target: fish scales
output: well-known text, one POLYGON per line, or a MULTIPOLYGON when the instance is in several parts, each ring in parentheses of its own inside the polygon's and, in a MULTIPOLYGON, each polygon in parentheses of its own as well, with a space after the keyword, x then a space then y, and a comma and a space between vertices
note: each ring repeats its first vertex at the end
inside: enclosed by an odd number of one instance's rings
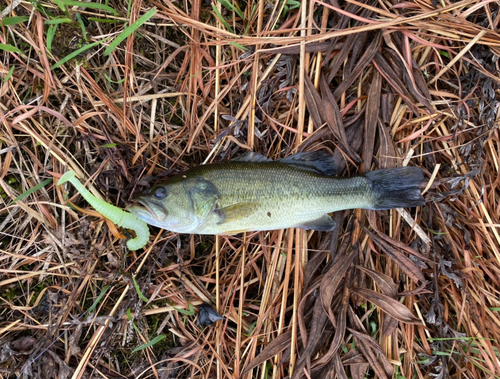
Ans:
POLYGON ((245 231, 271 230, 292 227, 326 231, 335 229, 335 223, 328 214, 335 211, 354 208, 375 209, 386 209, 417 206, 425 203, 420 193, 419 186, 423 178, 422 169, 414 167, 402 167, 393 169, 373 171, 364 175, 346 178, 332 176, 334 163, 328 154, 321 152, 305 152, 276 161, 268 160, 258 154, 252 153, 236 160, 200 166, 177 175, 137 195, 136 199, 142 206, 135 205, 128 208, 139 218, 152 225, 181 233, 214 234, 233 234, 245 231))
POLYGON ((299 226, 303 223, 317 219, 324 214, 344 209, 369 207, 373 202, 373 196, 367 179, 362 177, 346 178, 334 178, 303 170, 278 162, 249 163, 239 162, 229 162, 225 164, 203 166, 194 173, 213 183, 219 192, 219 203, 221 208, 229 207, 235 204, 256 204, 253 212, 244 212, 241 218, 225 223, 218 224, 217 217, 213 217, 213 222, 208 222, 200 229, 199 234, 217 234, 222 233, 221 228, 226 232, 235 232, 248 230, 269 230, 278 229, 294 226, 299 226))

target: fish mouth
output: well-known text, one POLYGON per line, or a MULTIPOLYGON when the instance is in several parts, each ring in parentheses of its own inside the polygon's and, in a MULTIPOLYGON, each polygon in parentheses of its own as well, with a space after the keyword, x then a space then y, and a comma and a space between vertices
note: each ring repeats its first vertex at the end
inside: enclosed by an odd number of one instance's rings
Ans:
POLYGON ((163 208, 155 204, 151 204, 148 202, 141 199, 134 199, 142 205, 131 205, 126 209, 143 221, 149 224, 154 225, 165 221, 168 215, 163 208))

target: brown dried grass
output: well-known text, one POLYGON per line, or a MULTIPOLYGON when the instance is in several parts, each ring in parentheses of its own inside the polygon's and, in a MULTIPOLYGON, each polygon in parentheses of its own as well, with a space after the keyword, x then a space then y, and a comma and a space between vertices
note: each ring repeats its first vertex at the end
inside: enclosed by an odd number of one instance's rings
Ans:
MULTIPOLYGON (((61 27, 50 54, 46 46, 48 11, 61 14, 51 2, 15 3, 1 17, 29 15, 27 22, 1 28, 0 43, 15 45, 24 53, 3 52, 0 72, 4 78, 15 65, 12 76, 0 84, 0 181, 2 197, 0 217, 0 377, 269 378, 458 377, 481 378, 499 377, 500 246, 498 192, 500 151, 498 130, 499 8, 495 1, 425 2, 360 2, 352 0, 344 3, 313 1, 284 13, 284 3, 241 2, 244 18, 217 3, 232 31, 228 30, 205 2, 134 2, 127 19, 127 3, 111 2, 119 18, 88 8, 68 9, 68 16, 86 16, 90 43, 122 30, 154 5, 159 12, 107 58, 98 47, 52 71, 49 67, 71 51, 71 39, 82 37, 78 26, 61 27), (410 213, 347 211, 333 215, 340 228, 329 234, 290 229, 231 237, 179 236, 157 228, 144 251, 130 252, 123 249, 118 231, 94 213, 69 207, 62 188, 49 184, 13 204, 18 195, 72 168, 94 194, 123 208, 134 191, 192 165, 228 159, 250 149, 275 159, 297 151, 319 149, 333 152, 343 175, 404 164, 423 166, 429 180, 425 189, 428 205, 410 213), (177 311, 208 301, 227 319, 201 330, 193 317, 177 311), (164 333, 165 339, 136 353, 132 350, 164 333), (116 20, 111 24, 94 21, 92 17, 116 20), (137 287, 149 300, 141 300, 137 287)), ((79 196, 72 196, 72 203, 86 208, 79 196)))

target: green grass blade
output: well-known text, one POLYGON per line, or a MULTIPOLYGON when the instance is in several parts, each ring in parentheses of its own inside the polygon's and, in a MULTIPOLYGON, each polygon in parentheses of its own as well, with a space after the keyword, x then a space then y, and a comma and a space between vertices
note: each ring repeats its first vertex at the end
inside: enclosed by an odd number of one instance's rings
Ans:
POLYGON ((131 5, 132 7, 133 0, 126 0, 127 4, 127 19, 131 18, 130 17, 131 5))
POLYGON ((132 320, 133 319, 132 316, 130 308, 128 308, 126 312, 128 320, 132 322, 132 325, 135 331, 139 334, 141 334, 140 330, 138 328, 132 320))
POLYGON ((173 307, 173 309, 185 315, 189 316, 193 316, 195 312, 193 307, 190 303, 189 305, 189 311, 184 310, 179 308, 173 307))
POLYGON ((129 36, 156 14, 157 12, 156 8, 153 8, 148 11, 135 22, 129 26, 113 40, 104 52, 104 56, 106 56, 113 52, 116 47, 129 36))
POLYGON ((122 78, 122 79, 118 81, 113 81, 105 72, 104 74, 105 78, 110 82, 116 84, 122 84, 125 80, 125 78, 122 78))
POLYGON ((53 1, 59 8, 59 9, 67 15, 68 15, 67 9, 66 8, 64 4, 59 0, 53 0, 53 1))
POLYGON ((26 191, 14 199, 10 204, 12 204, 23 199, 42 188, 53 181, 53 178, 48 178, 42 182, 26 191))
POLYGON ((212 8, 217 17, 222 24, 232 33, 235 33, 227 22, 214 4, 212 4, 212 8))
POLYGON ((61 3, 65 5, 66 6, 74 6, 83 7, 87 8, 98 9, 112 13, 117 16, 118 12, 114 10, 114 9, 107 5, 97 3, 89 2, 90 3, 72 0, 61 0, 61 3))
POLYGON ((239 44, 234 42, 230 42, 230 44, 244 51, 246 51, 249 49, 239 44))
POLYGON ((152 340, 149 342, 138 347, 131 352, 134 353, 145 349, 154 345, 162 340, 166 338, 166 336, 162 334, 157 336, 152 340))
POLYGON ((57 28, 57 24, 55 25, 50 25, 47 31, 47 35, 46 39, 47 41, 47 47, 48 51, 52 52, 52 44, 57 28))
POLYGON ((51 69, 52 70, 64 64, 68 61, 77 56, 83 52, 103 42, 101 41, 96 41, 96 42, 86 45, 79 49, 73 52, 62 59, 52 66, 51 69))
POLYGON ((139 296, 143 301, 147 303, 149 300, 141 291, 137 282, 135 278, 135 275, 132 276, 134 286, 139 296))
POLYGON ((56 25, 64 23, 70 23, 72 22, 71 19, 67 18, 58 18, 56 19, 48 20, 43 23, 46 25, 56 25))
POLYGON ((218 0, 225 8, 238 14, 242 21, 243 19, 244 21, 245 17, 242 11, 238 8, 233 5, 233 4, 226 0, 218 0))
POLYGON ((117 143, 108 143, 110 144, 101 145, 100 148, 112 148, 117 146, 117 143))
POLYGON ((101 292, 97 298, 91 306, 86 312, 88 313, 92 312, 92 311, 99 303, 106 293, 106 292, 110 286, 111 285, 106 285, 101 292))
POLYGON ((12 17, 9 17, 5 18, 2 20, 0 20, 0 24, 4 26, 7 26, 19 24, 29 20, 29 17, 27 16, 16 16, 12 17))
MULTIPOLYGON (((257 5, 254 5, 252 9, 251 14, 249 20, 252 20, 254 15, 257 10, 257 5)), ((249 28, 253 25, 250 23, 248 23, 247 26, 246 26, 243 34, 245 35, 249 34, 248 33, 249 28)))
POLYGON ((87 43, 88 40, 87 37, 87 33, 85 25, 81 16, 78 12, 77 14, 76 12, 75 17, 78 23, 79 24, 82 31, 82 35, 87 43))
POLYGON ((55 17, 48 9, 44 7, 36 0, 28 0, 33 6, 34 8, 47 18, 53 18, 55 17))
POLYGON ((88 20, 93 22, 108 23, 113 23, 122 22, 124 21, 111 19, 106 19, 91 17, 89 17, 88 20))
POLYGON ((16 47, 9 45, 0 43, 0 50, 2 50, 10 52, 22 53, 24 52, 16 47))
POLYGON ((13 65, 6 76, 3 80, 3 82, 4 82, 8 81, 13 74, 15 67, 15 65, 13 65))

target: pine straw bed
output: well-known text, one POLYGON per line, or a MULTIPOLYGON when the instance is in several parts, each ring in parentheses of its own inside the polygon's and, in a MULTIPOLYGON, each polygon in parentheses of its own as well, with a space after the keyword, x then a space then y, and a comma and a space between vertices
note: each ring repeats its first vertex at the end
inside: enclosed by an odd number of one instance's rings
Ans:
POLYGON ((499 4, 493 1, 429 2, 323 1, 251 2, 155 2, 107 2, 116 14, 100 9, 57 6, 45 1, 2 3, 2 18, 26 16, 17 23, 2 26, 0 164, 1 205, 0 223, 0 377, 47 378, 394 378, 489 378, 499 376, 500 304, 500 251, 498 190, 500 150, 498 130, 499 4), (329 233, 284 230, 223 237, 177 235, 153 227, 149 245, 136 252, 125 251, 121 233, 90 209, 80 197, 54 185, 67 168, 75 170, 93 193, 123 208, 134 193, 163 178, 201 163, 231 159, 250 149, 275 159, 295 152, 321 149, 335 155, 342 175, 409 164, 424 168, 427 206, 399 212, 347 211, 333 215, 340 227, 329 233), (102 53, 116 35, 154 6, 158 12, 107 56, 102 53), (196 306, 210 302, 226 319, 203 329, 196 325, 196 306), (96 41, 102 42, 54 69, 54 64, 79 48, 96 41), (58 16, 74 21, 51 27, 58 16))

